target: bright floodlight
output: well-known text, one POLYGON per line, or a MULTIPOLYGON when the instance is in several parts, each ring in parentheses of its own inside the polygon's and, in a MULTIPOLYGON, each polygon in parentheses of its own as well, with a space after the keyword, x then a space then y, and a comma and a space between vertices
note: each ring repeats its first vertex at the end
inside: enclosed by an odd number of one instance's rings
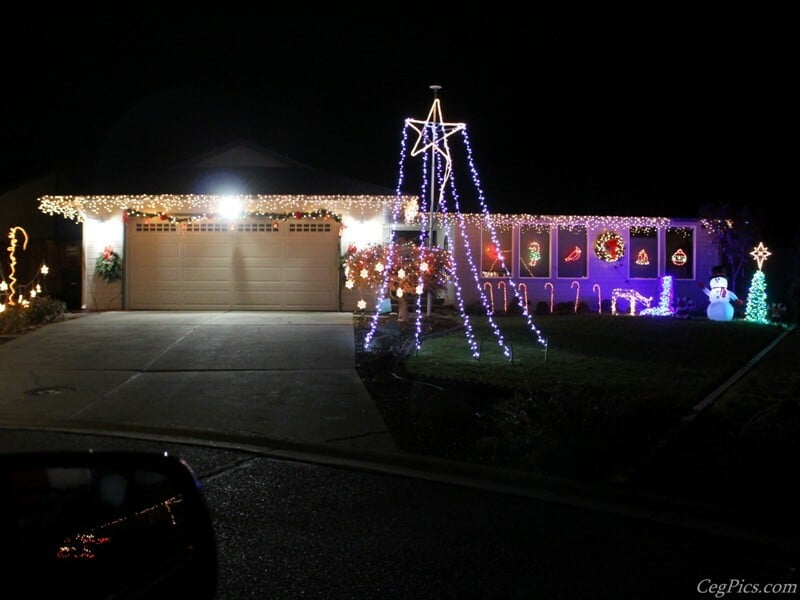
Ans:
POLYGON ((218 207, 218 214, 224 219, 230 220, 235 219, 241 216, 242 210, 241 202, 236 198, 232 196, 223 196, 220 201, 218 207))

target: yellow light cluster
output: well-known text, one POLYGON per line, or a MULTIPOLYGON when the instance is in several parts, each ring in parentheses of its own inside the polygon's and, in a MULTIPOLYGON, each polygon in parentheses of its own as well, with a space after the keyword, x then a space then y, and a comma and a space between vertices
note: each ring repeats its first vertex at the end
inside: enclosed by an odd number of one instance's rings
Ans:
MULTIPOLYGON (((98 217, 111 216, 120 211, 128 209, 145 213, 214 213, 222 196, 218 195, 103 195, 81 196, 44 196, 39 198, 39 210, 48 215, 60 215, 77 222, 83 222, 86 216, 98 217)), ((246 212, 258 213, 282 212, 291 210, 310 211, 316 210, 320 206, 335 206, 338 212, 362 210, 376 211, 393 202, 407 203, 412 197, 408 196, 344 195, 252 195, 235 197, 246 212)))

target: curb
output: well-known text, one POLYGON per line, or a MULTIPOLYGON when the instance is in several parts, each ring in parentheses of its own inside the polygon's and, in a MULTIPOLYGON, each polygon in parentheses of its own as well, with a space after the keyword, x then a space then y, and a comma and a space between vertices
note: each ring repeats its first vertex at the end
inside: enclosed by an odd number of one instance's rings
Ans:
POLYGON ((223 434, 206 431, 112 426, 88 422, 73 422, 71 426, 45 419, 16 421, 0 420, 0 429, 19 429, 45 432, 107 437, 239 451, 277 460, 288 460, 399 477, 412 478, 472 489, 523 497, 538 501, 557 504, 711 534, 796 554, 800 551, 800 538, 795 531, 774 530, 747 523, 742 514, 712 506, 650 494, 644 494, 604 485, 585 483, 509 469, 490 467, 409 454, 363 451, 346 448, 298 443, 291 441, 223 434))

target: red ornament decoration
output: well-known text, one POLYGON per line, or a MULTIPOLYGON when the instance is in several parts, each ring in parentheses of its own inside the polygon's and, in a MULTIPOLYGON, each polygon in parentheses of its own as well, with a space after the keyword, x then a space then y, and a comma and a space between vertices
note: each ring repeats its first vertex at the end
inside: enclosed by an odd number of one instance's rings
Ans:
POLYGON ((686 264, 688 258, 686 254, 683 250, 679 248, 679 249, 674 252, 671 258, 672 262, 675 266, 681 267, 686 264))

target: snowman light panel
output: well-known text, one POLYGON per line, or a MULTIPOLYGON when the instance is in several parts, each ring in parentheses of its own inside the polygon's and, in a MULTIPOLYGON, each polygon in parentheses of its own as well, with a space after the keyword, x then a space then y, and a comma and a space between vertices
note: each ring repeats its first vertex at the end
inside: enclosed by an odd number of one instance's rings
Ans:
POLYGON ((709 319, 717 321, 731 321, 734 315, 734 309, 731 303, 734 302, 741 304, 742 302, 734 292, 728 289, 728 281, 725 276, 724 269, 720 266, 716 266, 712 271, 712 277, 709 283, 710 289, 702 284, 704 293, 709 297, 709 304, 706 312, 709 319))

